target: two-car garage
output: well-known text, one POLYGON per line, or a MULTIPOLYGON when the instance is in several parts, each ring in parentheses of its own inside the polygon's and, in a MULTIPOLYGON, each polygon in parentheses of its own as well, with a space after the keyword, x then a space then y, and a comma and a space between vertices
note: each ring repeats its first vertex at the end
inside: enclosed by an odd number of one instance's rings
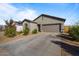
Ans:
POLYGON ((45 32, 61 32, 61 24, 46 24, 42 25, 42 31, 45 32))

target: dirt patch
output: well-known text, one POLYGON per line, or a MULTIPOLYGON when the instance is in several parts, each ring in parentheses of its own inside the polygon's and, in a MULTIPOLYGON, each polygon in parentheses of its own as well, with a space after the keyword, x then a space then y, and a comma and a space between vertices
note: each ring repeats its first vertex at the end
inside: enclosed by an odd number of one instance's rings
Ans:
POLYGON ((30 37, 36 36, 42 34, 46 34, 41 32, 40 32, 36 34, 23 35, 23 34, 16 35, 15 37, 8 37, 4 36, 4 32, 0 32, 0 44, 12 41, 15 41, 16 39, 16 41, 27 36, 27 38, 32 38, 30 37))
POLYGON ((2 43, 6 43, 6 42, 19 39, 23 37, 25 37, 21 34, 20 34, 14 37, 8 37, 4 36, 4 32, 0 32, 0 45, 2 43))

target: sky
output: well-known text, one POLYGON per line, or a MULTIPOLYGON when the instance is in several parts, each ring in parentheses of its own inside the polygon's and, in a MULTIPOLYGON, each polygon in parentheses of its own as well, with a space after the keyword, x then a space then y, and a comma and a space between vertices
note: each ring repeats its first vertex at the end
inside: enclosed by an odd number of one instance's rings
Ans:
POLYGON ((72 25, 79 21, 79 4, 77 3, 0 3, 0 25, 5 25, 5 21, 4 23, 5 20, 13 19, 15 21, 21 21, 25 19, 25 18, 31 20, 33 20, 37 17, 42 14, 45 14, 58 17, 63 18, 65 18, 66 19, 65 24, 66 25, 72 25))

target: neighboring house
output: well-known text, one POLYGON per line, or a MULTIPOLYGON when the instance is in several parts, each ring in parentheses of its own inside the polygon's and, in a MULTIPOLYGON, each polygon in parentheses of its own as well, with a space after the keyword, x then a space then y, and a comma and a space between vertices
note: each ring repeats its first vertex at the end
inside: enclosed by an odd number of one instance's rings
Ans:
POLYGON ((0 25, 0 31, 1 31, 5 30, 5 25, 0 25))
POLYGON ((19 32, 23 31, 23 26, 21 21, 17 22, 15 22, 16 24, 16 31, 19 32))
POLYGON ((24 29, 26 24, 27 24, 29 29, 30 29, 30 33, 31 32, 35 29, 37 29, 38 32, 38 24, 37 23, 30 20, 24 19, 22 23, 23 23, 23 27, 24 29))
POLYGON ((27 24, 29 29, 30 29, 30 33, 31 32, 35 29, 37 29, 37 31, 46 32, 55 32, 59 33, 60 32, 64 32, 64 25, 65 19, 57 17, 44 14, 41 15, 37 17, 37 18, 32 21, 27 19, 25 19, 21 22, 16 22, 16 30, 18 31, 22 31, 23 29, 24 27, 25 29, 25 24, 27 24))
POLYGON ((64 30, 64 25, 65 19, 57 17, 44 14, 43 14, 39 16, 35 19, 33 21, 39 24, 38 26, 38 30, 44 32, 63 32, 64 30))
POLYGON ((37 29, 38 32, 38 28, 37 23, 27 19, 25 19, 21 22, 22 21, 16 22, 16 31, 19 32, 23 31, 23 30, 25 27, 27 23, 27 26, 30 30, 31 33, 34 29, 37 29))

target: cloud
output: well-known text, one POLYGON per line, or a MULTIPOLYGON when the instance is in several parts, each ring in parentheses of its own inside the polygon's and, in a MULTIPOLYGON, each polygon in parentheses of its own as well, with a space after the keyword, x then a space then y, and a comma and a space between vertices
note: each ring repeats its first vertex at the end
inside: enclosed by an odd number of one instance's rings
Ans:
POLYGON ((26 10, 25 8, 23 9, 17 8, 14 6, 10 4, 4 4, 0 3, 0 24, 5 24, 4 21, 5 20, 12 18, 16 21, 26 19, 24 18, 32 20, 38 16, 38 14, 36 10, 26 7, 26 10))
POLYGON ((15 17, 16 16, 15 18, 14 16, 15 19, 22 20, 26 18, 27 19, 32 20, 38 16, 37 12, 35 10, 27 8, 28 9, 25 9, 16 13, 15 17))
POLYGON ((17 12, 15 11, 19 10, 15 7, 9 4, 2 4, 1 2, 0 7, 0 16, 4 17, 9 16, 10 16, 15 13, 17 12))
POLYGON ((17 8, 12 6, 13 5, 8 4, 4 4, 0 3, 0 24, 5 24, 4 21, 4 20, 9 19, 15 12, 16 14, 17 8))

